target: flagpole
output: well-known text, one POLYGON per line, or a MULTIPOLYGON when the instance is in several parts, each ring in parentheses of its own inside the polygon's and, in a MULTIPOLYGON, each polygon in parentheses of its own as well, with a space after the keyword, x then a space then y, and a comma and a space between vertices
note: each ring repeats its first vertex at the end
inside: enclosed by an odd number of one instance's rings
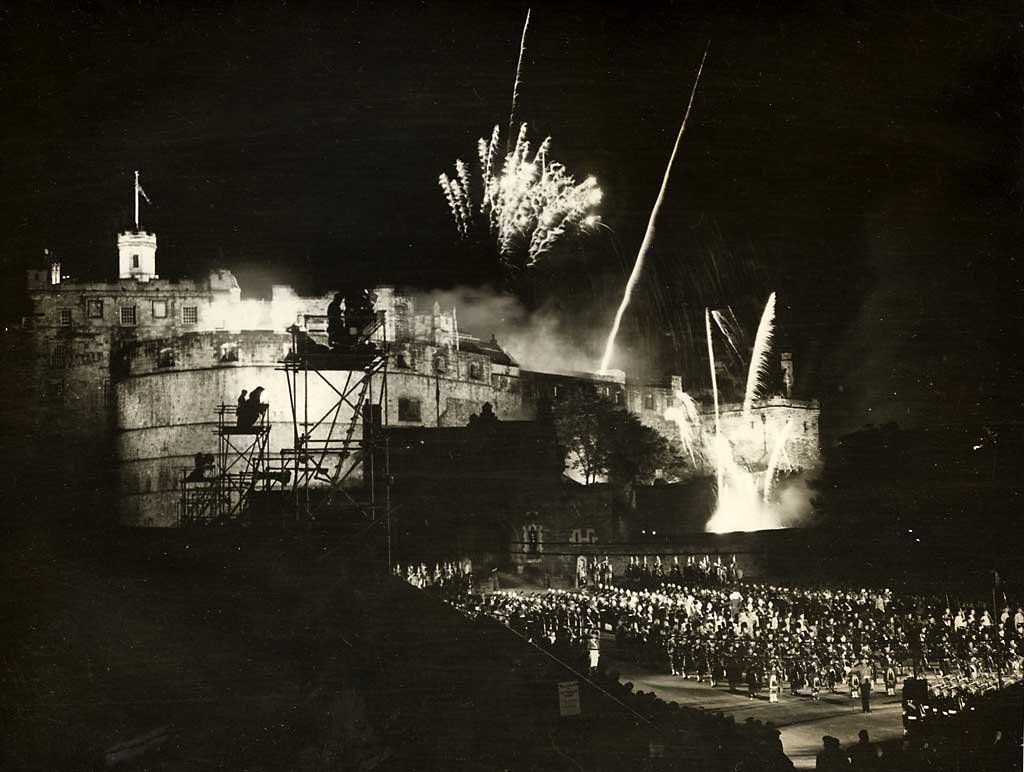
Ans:
POLYGON ((139 174, 138 170, 134 170, 134 202, 135 224, 135 230, 139 231, 139 174))

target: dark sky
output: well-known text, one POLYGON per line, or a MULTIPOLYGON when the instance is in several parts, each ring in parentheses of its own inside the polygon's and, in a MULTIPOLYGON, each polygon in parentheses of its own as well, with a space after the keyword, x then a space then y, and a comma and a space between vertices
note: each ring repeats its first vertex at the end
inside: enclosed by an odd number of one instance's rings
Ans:
MULTIPOLYGON (((728 4, 600 5, 567 1, 533 8, 518 113, 535 136, 552 135, 552 154, 580 178, 594 173, 605 192, 602 218, 616 232, 584 236, 567 264, 537 268, 554 306, 600 330, 610 322, 624 279, 622 262, 635 256, 704 46, 710 53, 659 223, 651 264, 622 345, 660 352, 650 369, 678 369, 684 309, 708 303, 707 276, 733 276, 713 302, 732 305, 751 331, 768 290, 779 292, 779 343, 796 352, 800 387, 821 397, 830 432, 893 420, 907 426, 1019 419, 1021 415, 1021 241, 1024 193, 1024 11, 1017 1, 971 5, 863 3, 728 4)), ((453 229, 435 180, 458 157, 474 160, 476 138, 506 123, 525 4, 358 2, 300 6, 244 4, 225 10, 95 5, 88 10, 0 9, 1 168, 0 251, 7 308, 15 308, 24 270, 49 246, 73 276, 113 274, 115 232, 131 221, 131 170, 139 168, 154 206, 144 210, 144 224, 159 232, 159 272, 170 277, 224 264, 258 292, 272 280, 323 289, 353 274, 429 288, 481 278, 452 255, 453 229)))

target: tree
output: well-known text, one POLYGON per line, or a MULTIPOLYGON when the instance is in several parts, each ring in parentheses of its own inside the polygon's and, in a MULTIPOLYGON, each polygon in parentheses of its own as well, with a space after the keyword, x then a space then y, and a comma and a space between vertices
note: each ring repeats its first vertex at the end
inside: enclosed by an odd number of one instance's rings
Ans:
POLYGON ((643 424, 637 416, 624 410, 613 409, 605 417, 601 433, 606 455, 606 467, 611 480, 627 484, 651 483, 659 469, 671 476, 683 466, 682 455, 675 443, 666 438, 654 429, 643 424))
POLYGON ((559 442, 569 455, 569 464, 584 477, 585 484, 591 484, 608 472, 608 448, 603 431, 615 406, 600 396, 591 384, 583 384, 572 389, 551 407, 559 442))
POLYGON ((642 424, 638 418, 600 395, 592 384, 584 384, 572 389, 553 405, 552 410, 559 441, 570 455, 569 464, 583 476, 585 484, 590 484, 605 476, 614 482, 629 485, 650 482, 659 468, 671 473, 682 465, 682 456, 675 444, 653 429, 642 424))

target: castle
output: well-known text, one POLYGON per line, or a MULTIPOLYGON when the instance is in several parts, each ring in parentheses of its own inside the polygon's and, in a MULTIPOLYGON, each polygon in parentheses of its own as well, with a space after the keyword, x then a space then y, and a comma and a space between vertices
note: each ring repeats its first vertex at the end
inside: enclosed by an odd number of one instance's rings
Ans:
MULTIPOLYGON (((232 271, 218 268, 200 280, 167 281, 157 275, 157 236, 136 226, 117 237, 119 275, 117 281, 80 281, 67 277, 57 261, 26 274, 31 311, 23 326, 32 345, 30 376, 34 405, 71 457, 62 461, 59 451, 47 460, 68 490, 114 485, 119 523, 135 526, 176 526, 180 520, 182 469, 190 466, 196 452, 212 449, 216 404, 234 404, 241 390, 263 385, 272 426, 268 449, 271 455, 292 444, 288 390, 280 365, 293 343, 288 327, 308 328, 324 315, 330 296, 302 297, 286 286, 273 286, 270 300, 244 299, 232 271), (106 482, 87 469, 114 468, 115 472, 106 482)), ((539 405, 581 381, 591 382, 601 393, 668 437, 678 438, 678 427, 664 417, 684 387, 678 375, 661 384, 636 383, 623 374, 555 373, 526 370, 493 340, 483 340, 458 330, 456 309, 417 308, 413 299, 390 287, 376 288, 376 309, 384 312, 380 336, 387 360, 386 422, 388 427, 462 427, 489 402, 501 422, 536 419, 539 405)), ((774 439, 786 428, 789 468, 813 468, 819 464, 818 404, 785 394, 766 399, 744 417, 737 404, 720 406, 721 426, 734 440, 736 457, 752 469, 765 469, 774 439)), ((705 461, 694 466, 694 475, 710 474, 705 461)), ((704 407, 701 422, 714 421, 704 407)))

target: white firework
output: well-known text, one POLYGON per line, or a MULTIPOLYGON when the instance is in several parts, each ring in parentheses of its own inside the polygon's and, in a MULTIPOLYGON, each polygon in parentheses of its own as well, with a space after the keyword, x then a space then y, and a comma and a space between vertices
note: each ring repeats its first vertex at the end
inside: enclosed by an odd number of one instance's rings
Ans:
POLYGON ((508 267, 531 267, 565 235, 585 223, 602 199, 602 192, 592 175, 578 184, 561 163, 548 161, 551 138, 546 138, 532 155, 525 122, 520 128, 514 147, 505 157, 499 174, 497 162, 500 138, 499 127, 495 126, 489 140, 479 139, 478 146, 481 179, 479 204, 473 205, 467 168, 461 160, 456 161, 456 177, 440 174, 439 183, 451 210, 460 238, 469 239, 475 227, 485 227, 495 241, 501 261, 508 267), (481 225, 473 226, 478 216, 481 225))
POLYGON ((663 416, 666 420, 674 422, 678 428, 680 443, 688 454, 692 463, 696 465, 696 456, 703 441, 702 425, 698 406, 695 400, 688 394, 677 390, 674 394, 674 405, 665 410, 663 416))

